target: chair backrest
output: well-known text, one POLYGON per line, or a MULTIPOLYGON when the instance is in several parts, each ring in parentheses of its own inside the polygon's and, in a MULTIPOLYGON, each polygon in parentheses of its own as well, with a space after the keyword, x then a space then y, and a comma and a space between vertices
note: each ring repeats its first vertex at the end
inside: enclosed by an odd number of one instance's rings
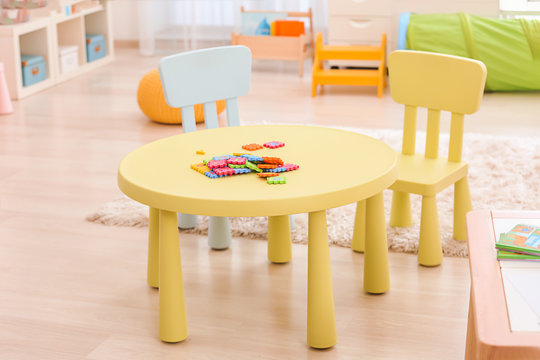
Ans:
POLYGON ((216 101, 226 99, 227 121, 229 126, 236 126, 240 125, 237 97, 247 94, 250 88, 251 72, 251 51, 246 46, 225 46, 185 52, 162 58, 159 63, 159 71, 166 102, 170 107, 181 108, 183 132, 196 131, 196 126, 194 112, 194 105, 202 103, 204 108, 205 124, 207 129, 218 127, 216 101))
POLYGON ((390 54, 388 62, 390 85, 392 98, 397 102, 405 105, 405 115, 402 152, 406 154, 415 154, 417 107, 423 107, 428 109, 428 119, 426 135, 425 158, 438 158, 440 119, 440 111, 447 111, 451 113, 450 144, 448 154, 448 161, 461 161, 464 114, 471 114, 476 112, 481 104, 487 72, 485 65, 479 61, 455 56, 418 51, 398 50, 390 54))

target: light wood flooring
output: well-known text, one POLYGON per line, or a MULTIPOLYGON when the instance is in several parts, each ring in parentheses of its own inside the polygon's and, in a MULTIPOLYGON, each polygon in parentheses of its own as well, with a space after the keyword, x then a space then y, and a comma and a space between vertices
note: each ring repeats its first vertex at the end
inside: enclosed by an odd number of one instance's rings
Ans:
MULTIPOLYGON (((181 127, 156 124, 146 119, 136 105, 137 82, 145 72, 157 66, 158 57, 141 58, 135 50, 119 50, 114 63, 15 103, 15 113, 0 117, 0 359, 92 359, 96 360, 151 359, 460 359, 464 354, 469 286, 468 261, 464 258, 445 258, 441 267, 427 268, 418 266, 414 255, 390 253, 391 291, 381 296, 366 295, 362 289, 363 255, 338 247, 331 247, 338 339, 336 347, 321 352, 306 346, 307 247, 294 244, 294 261, 283 266, 267 263, 265 241, 234 239, 231 249, 217 252, 208 249, 204 236, 181 235, 181 245, 190 338, 179 344, 165 344, 158 339, 157 324, 158 292, 146 286, 146 228, 108 227, 86 222, 84 217, 106 202, 121 196, 116 184, 116 168, 122 157, 144 143, 181 132, 181 127)), ((295 62, 255 61, 251 93, 240 100, 242 123, 296 123, 371 128, 401 128, 401 107, 393 103, 388 91, 378 100, 375 88, 327 87, 324 95, 310 98, 309 62, 303 79, 298 77, 295 62)), ((466 131, 505 135, 540 136, 540 105, 538 93, 486 94, 482 109, 466 121, 466 131)))

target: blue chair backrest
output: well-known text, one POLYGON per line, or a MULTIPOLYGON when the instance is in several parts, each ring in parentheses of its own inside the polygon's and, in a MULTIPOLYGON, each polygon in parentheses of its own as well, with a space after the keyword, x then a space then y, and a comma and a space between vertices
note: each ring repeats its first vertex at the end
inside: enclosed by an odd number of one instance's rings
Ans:
POLYGON ((194 112, 194 105, 202 103, 204 108, 205 124, 207 129, 218 127, 216 101, 225 99, 226 103, 228 126, 236 126, 240 125, 237 97, 247 94, 250 88, 251 72, 251 51, 246 46, 224 46, 180 53, 162 58, 159 63, 159 71, 166 102, 170 107, 181 108, 183 130, 187 132, 196 131, 196 126, 194 112))

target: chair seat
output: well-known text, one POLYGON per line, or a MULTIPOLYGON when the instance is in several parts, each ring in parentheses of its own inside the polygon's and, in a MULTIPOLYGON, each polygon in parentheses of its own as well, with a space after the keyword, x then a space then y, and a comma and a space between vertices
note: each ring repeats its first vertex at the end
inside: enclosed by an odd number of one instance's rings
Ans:
POLYGON ((397 180, 390 188, 391 190, 428 196, 434 196, 439 192, 467 175, 468 167, 467 163, 463 161, 459 162, 449 162, 446 158, 426 159, 423 154, 408 155, 398 154, 398 167, 399 175, 397 180))

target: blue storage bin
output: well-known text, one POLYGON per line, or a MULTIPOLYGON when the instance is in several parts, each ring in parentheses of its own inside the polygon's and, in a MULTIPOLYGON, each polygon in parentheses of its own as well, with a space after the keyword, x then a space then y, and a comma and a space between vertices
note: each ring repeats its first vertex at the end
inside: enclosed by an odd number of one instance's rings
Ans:
POLYGON ((23 82, 23 86, 28 86, 42 81, 46 79, 46 72, 45 61, 43 57, 39 55, 21 55, 22 75, 23 82))
POLYGON ((106 48, 105 39, 103 35, 95 34, 86 34, 87 59, 88 63, 94 61, 104 57, 106 54, 106 48))

